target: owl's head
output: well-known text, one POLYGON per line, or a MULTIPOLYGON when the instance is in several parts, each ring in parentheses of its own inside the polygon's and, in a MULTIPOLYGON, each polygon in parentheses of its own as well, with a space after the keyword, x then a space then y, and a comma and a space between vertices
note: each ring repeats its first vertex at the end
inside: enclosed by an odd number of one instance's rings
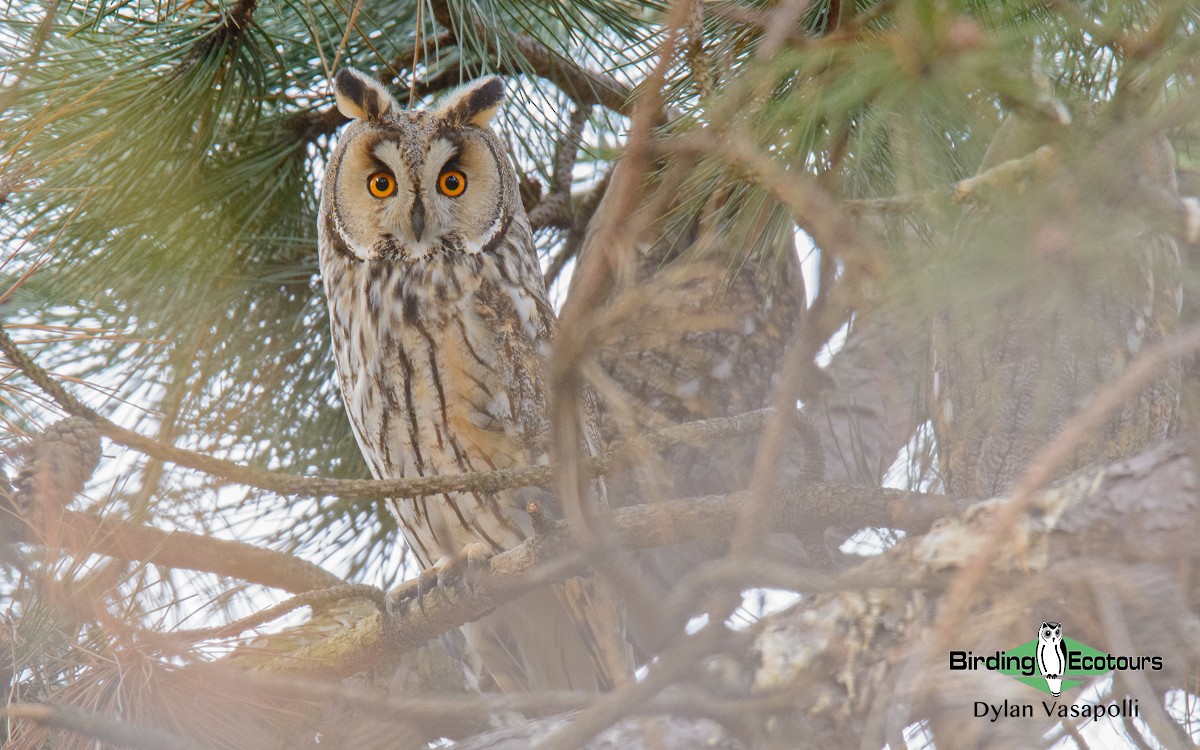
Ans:
POLYGON ((418 260, 442 252, 487 253, 498 247, 514 218, 524 216, 514 171, 501 142, 488 124, 504 98, 503 80, 491 76, 463 86, 431 110, 403 110, 383 86, 360 72, 346 68, 338 72, 334 84, 338 109, 352 121, 344 130, 327 165, 322 192, 321 225, 322 245, 362 260, 418 260))

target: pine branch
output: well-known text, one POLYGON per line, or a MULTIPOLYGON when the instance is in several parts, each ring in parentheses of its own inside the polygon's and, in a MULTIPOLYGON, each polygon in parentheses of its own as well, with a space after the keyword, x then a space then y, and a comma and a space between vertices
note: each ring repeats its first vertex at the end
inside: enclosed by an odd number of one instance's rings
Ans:
POLYGON ((719 134, 705 130, 684 135, 655 144, 662 152, 715 158, 740 171, 749 182, 762 188, 793 212, 797 221, 812 237, 816 245, 826 251, 835 253, 851 266, 869 275, 874 273, 885 252, 876 239, 861 231, 833 197, 812 178, 796 170, 789 170, 772 159, 749 139, 735 133, 719 134))
POLYGON ((1001 187, 1008 187, 1031 180, 1043 181, 1058 171, 1058 155, 1052 146, 1043 146, 1030 154, 1004 162, 990 169, 957 182, 947 191, 932 190, 916 194, 874 199, 850 200, 843 204, 847 212, 853 216, 906 213, 928 209, 942 200, 949 199, 959 203, 979 200, 985 191, 1001 187))
MULTIPOLYGON (((495 58, 500 47, 496 40, 501 34, 524 58, 533 73, 554 84, 576 103, 582 111, 599 104, 619 114, 631 113, 629 101, 632 91, 612 77, 581 68, 531 37, 519 33, 499 30, 485 30, 481 22, 476 21, 474 31, 487 40, 489 57, 495 58)), ((301 145, 315 142, 318 138, 330 135, 348 121, 335 107, 303 111, 288 118, 285 126, 301 145)), ((441 71, 425 81, 418 81, 398 94, 399 101, 414 96, 425 96, 453 88, 461 82, 461 70, 457 65, 441 71)), ((502 75, 516 76, 526 74, 526 70, 501 57, 501 65, 489 68, 490 72, 502 75)), ((442 45, 454 43, 453 25, 447 20, 442 23, 449 31, 426 40, 423 46, 427 48, 437 42, 442 45)), ((403 60, 402 67, 392 66, 396 71, 409 68, 414 49, 410 48, 396 56, 397 61, 403 60)), ((378 77, 385 85, 399 81, 394 71, 390 70, 378 77)))
POLYGON ((258 0, 238 0, 230 10, 222 13, 208 22, 212 29, 201 36, 176 69, 180 72, 190 69, 214 51, 236 40, 247 32, 251 25, 253 16, 258 4, 258 0))
MULTIPOLYGON (((471 25, 470 33, 486 45, 486 52, 490 58, 504 58, 504 53, 509 49, 515 50, 524 60, 535 74, 554 84, 581 107, 600 105, 619 114, 632 117, 632 90, 612 77, 582 68, 528 35, 504 29, 487 27, 476 15, 461 19, 471 25)), ((432 4, 435 17, 439 24, 461 39, 462 30, 458 26, 445 0, 435 0, 432 4)), ((507 73, 521 73, 518 68, 507 73)))
POLYGON ((344 583, 340 578, 314 564, 288 554, 233 540, 223 540, 182 531, 168 531, 148 526, 120 522, 77 511, 64 511, 57 527, 43 531, 41 538, 75 554, 98 554, 121 560, 152 563, 166 567, 206 572, 297 593, 338 586, 344 583))
MULTIPOLYGON (((15 344, 4 328, 0 326, 0 349, 13 365, 69 414, 88 419, 104 437, 155 458, 206 473, 215 478, 285 495, 304 497, 336 496, 343 499, 412 498, 449 492, 496 492, 508 488, 545 485, 553 481, 554 467, 534 466, 474 473, 385 480, 356 480, 304 477, 259 469, 161 442, 120 426, 102 416, 71 394, 48 372, 39 366, 15 344)), ((641 456, 648 450, 656 450, 679 443, 704 441, 747 434, 761 428, 771 410, 761 410, 731 417, 715 418, 671 427, 615 447, 589 459, 586 468, 592 475, 603 475, 641 456)))
MULTIPOLYGON (((284 127, 293 137, 300 148, 332 134, 349 121, 334 105, 320 109, 309 109, 289 116, 284 122, 284 127)), ((404 100, 411 96, 426 96, 454 88, 460 83, 460 71, 456 68, 444 70, 427 80, 414 82, 411 89, 407 88, 398 91, 396 95, 398 100, 404 100)), ((397 76, 390 70, 377 76, 385 85, 392 80, 396 80, 397 76)))
MULTIPOLYGON (((1030 154, 1003 162, 989 169, 955 183, 947 189, 883 198, 844 201, 842 205, 850 216, 896 215, 929 210, 947 201, 958 203, 977 203, 987 201, 990 194, 1016 189, 1028 182, 1044 183, 1060 171, 1059 155, 1053 146, 1043 145, 1030 154)), ((1142 191, 1121 194, 1122 200, 1137 207, 1145 218, 1146 223, 1156 225, 1192 244, 1200 242, 1200 198, 1189 196, 1178 197, 1168 192, 1142 191)))

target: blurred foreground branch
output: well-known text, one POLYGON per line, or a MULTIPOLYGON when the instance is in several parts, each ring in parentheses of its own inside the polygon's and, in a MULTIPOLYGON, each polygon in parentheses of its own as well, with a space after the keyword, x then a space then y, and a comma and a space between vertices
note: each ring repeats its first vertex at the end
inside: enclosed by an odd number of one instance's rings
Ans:
POLYGON ((201 746, 158 729, 136 726, 95 714, 83 712, 68 706, 44 704, 11 703, 1 713, 11 719, 31 721, 49 727, 66 730, 120 747, 150 750, 200 750, 201 746))

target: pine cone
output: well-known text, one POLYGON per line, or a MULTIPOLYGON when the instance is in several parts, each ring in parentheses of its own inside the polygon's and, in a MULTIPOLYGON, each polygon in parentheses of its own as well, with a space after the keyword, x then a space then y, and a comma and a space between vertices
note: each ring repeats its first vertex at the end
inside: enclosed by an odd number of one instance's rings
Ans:
POLYGON ((82 489, 97 466, 101 455, 100 434, 88 420, 78 417, 69 417, 53 424, 22 449, 24 461, 13 482, 12 502, 20 515, 27 516, 33 508, 60 509, 69 504, 82 489))

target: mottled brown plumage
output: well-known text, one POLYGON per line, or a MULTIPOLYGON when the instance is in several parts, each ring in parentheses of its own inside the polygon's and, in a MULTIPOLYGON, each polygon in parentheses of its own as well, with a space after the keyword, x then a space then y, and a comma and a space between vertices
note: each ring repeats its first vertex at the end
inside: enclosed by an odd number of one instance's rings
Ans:
MULTIPOLYGON (((723 179, 697 186, 687 176, 693 165, 667 165, 648 181, 638 216, 626 223, 626 239, 634 257, 614 273, 616 282, 604 313, 614 319, 597 342, 597 361, 591 370, 598 389, 604 440, 615 443, 669 425, 742 413, 770 406, 786 347, 798 332, 805 305, 804 285, 794 241, 795 221, 785 209, 763 193, 723 179), (642 236, 632 236, 633 226, 642 228, 642 236)), ((631 504, 732 492, 749 487, 759 441, 757 434, 737 438, 671 446, 606 479, 612 503, 631 504)), ((678 592, 680 582, 726 552, 726 543, 717 541, 637 551, 649 600, 678 592)), ((630 620, 631 636, 640 650, 652 655, 661 645, 662 634, 652 624, 660 613, 647 617, 633 611, 630 620)), ((790 556, 801 553, 800 540, 787 534, 771 550, 790 556)), ((590 252, 601 256, 611 249, 585 242, 581 263, 586 269, 590 252)), ((785 459, 785 471, 799 468, 799 440, 785 459)))
MULTIPOLYGON (((602 422, 605 438, 611 442, 638 430, 743 413, 769 406, 786 347, 797 331, 804 308, 804 284, 795 247, 793 220, 781 206, 759 193, 721 190, 696 218, 674 232, 663 230, 679 223, 678 217, 656 217, 648 223, 654 236, 640 246, 633 283, 619 293, 646 296, 645 310, 607 336, 600 352, 600 365, 627 401, 624 405, 608 401, 602 422), (621 405, 633 419, 622 421, 621 405)), ((643 482, 637 489, 619 480, 610 481, 610 491, 641 500, 656 496, 680 497, 724 493, 748 487, 757 440, 751 437, 708 446, 676 446, 665 451, 657 490, 643 482)))
MULTIPOLYGON (((1118 376, 1136 355, 1162 342, 1177 326, 1181 302, 1179 253, 1173 238, 1155 231, 1139 214, 1137 193, 1150 190, 1176 193, 1173 156, 1164 138, 1138 144, 1091 139, 1085 130, 1055 144, 1064 166, 1058 179, 973 212, 958 243, 933 266, 934 283, 948 292, 935 324, 930 393, 941 475, 949 493, 986 498, 1009 491, 1041 448, 1053 439, 1068 418, 1085 407, 1096 388, 1118 376), (1113 173, 1125 175, 1113 183, 1113 173)), ((1070 468, 1133 454, 1170 435, 1179 405, 1179 371, 1174 365, 1124 403, 1122 409, 1080 447, 1070 468)), ((1013 121, 1005 126, 984 166, 1031 151, 1043 141, 1036 128, 1013 121)))
MULTIPOLYGON (((319 230, 322 274, 329 306, 340 385, 355 435, 375 477, 388 478, 482 471, 545 462, 548 454, 544 362, 555 325, 510 161, 488 124, 504 95, 501 80, 491 77, 466 86, 433 111, 402 111, 382 87, 357 72, 343 70, 336 79, 339 108, 354 121, 344 130, 326 168, 319 230)), ((487 673, 502 689, 604 689, 626 678, 630 669, 621 609, 613 593, 597 579, 579 577, 508 604, 463 631, 487 673)), ((511 548, 534 534, 527 500, 546 496, 538 491, 463 492, 388 501, 422 570, 470 550, 475 557, 511 548)), ((602 485, 597 485, 594 501, 605 503, 602 485)))

